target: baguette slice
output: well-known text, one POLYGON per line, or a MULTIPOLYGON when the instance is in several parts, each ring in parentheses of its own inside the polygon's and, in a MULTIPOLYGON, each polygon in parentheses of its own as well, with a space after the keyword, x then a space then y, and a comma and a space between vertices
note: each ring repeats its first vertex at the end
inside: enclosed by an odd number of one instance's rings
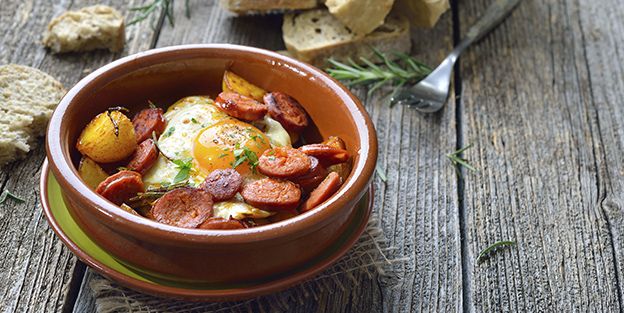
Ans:
POLYGON ((317 7, 318 3, 318 0, 221 0, 220 3, 223 8, 231 12, 241 15, 264 14, 294 10, 309 9, 317 7))
POLYGON ((37 137, 44 134, 49 119, 54 109, 65 93, 62 84, 49 75, 34 68, 12 64, 0 66, 0 166, 26 154, 35 142, 37 137))
POLYGON ((447 0, 397 0, 396 6, 396 11, 400 12, 408 18, 413 26, 431 28, 436 24, 442 14, 450 8, 449 1, 447 0))
POLYGON ((374 54, 373 47, 386 54, 390 57, 394 57, 393 52, 409 53, 411 46, 409 31, 409 23, 405 17, 391 15, 387 17, 386 22, 371 33, 363 37, 357 36, 343 25, 339 20, 324 9, 316 9, 297 14, 288 14, 284 16, 283 31, 283 36, 285 44, 289 52, 298 59, 316 66, 321 67, 328 65, 327 61, 330 57, 343 62, 350 58, 357 62, 362 57, 375 61, 379 61, 374 54))
POLYGON ((68 11, 55 18, 50 22, 44 35, 43 44, 56 53, 61 53, 73 51, 77 52, 88 51, 99 49, 106 49, 115 52, 123 50, 125 39, 125 30, 123 17, 118 11, 111 7, 102 5, 96 5, 94 6, 86 7, 76 11, 68 11))
POLYGON ((395 0, 328 0, 324 3, 328 8, 330 13, 334 15, 339 20, 348 28, 356 34, 363 36, 370 33, 375 29, 383 24, 386 17, 389 13, 395 0))

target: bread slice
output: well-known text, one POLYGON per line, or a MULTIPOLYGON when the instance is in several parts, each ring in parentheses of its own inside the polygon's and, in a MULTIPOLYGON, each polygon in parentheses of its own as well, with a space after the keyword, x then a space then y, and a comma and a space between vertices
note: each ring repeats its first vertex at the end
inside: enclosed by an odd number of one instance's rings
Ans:
POLYGON ((49 75, 34 68, 12 64, 0 66, 0 165, 12 161, 28 152, 38 136, 43 135, 52 112, 66 92, 61 83, 49 75))
POLYGON ((363 36, 370 33, 375 29, 383 24, 386 17, 389 13, 395 0, 328 0, 324 3, 328 8, 330 13, 334 15, 339 20, 348 28, 357 35, 363 36))
POLYGON ((102 5, 96 5, 94 6, 86 7, 76 11, 68 11, 55 18, 50 22, 44 35, 43 44, 56 53, 61 53, 73 51, 77 52, 88 51, 99 49, 106 49, 115 52, 123 50, 125 39, 125 30, 123 17, 118 11, 111 7, 102 5))
POLYGON ((411 46, 409 31, 409 23, 404 17, 391 15, 387 17, 386 22, 371 33, 363 37, 356 35, 342 24, 339 20, 324 9, 316 9, 303 12, 285 15, 283 26, 283 38, 288 51, 298 59, 320 67, 328 65, 327 61, 330 57, 339 61, 345 61, 350 58, 357 62, 361 56, 377 62, 372 47, 390 56, 394 56, 393 52, 409 53, 411 46))
POLYGON ((397 11, 406 16, 413 26, 430 28, 435 25, 442 14, 450 8, 449 1, 447 0, 397 0, 395 7, 397 11))
POLYGON ((239 15, 262 14, 281 12, 292 10, 298 10, 315 8, 318 4, 318 0, 221 0, 220 3, 223 8, 239 15))

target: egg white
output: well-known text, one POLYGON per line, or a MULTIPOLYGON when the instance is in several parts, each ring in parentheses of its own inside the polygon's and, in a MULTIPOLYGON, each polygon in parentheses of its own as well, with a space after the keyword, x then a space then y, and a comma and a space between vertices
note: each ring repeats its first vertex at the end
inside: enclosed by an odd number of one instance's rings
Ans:
MULTIPOLYGON (((171 106, 164 115, 167 125, 165 130, 158 140, 158 145, 160 152, 158 159, 152 168, 144 174, 143 181, 146 187, 157 187, 173 183, 175 177, 179 171, 178 166, 167 159, 167 157, 174 160, 185 160, 192 159, 193 155, 192 152, 194 139, 203 128, 210 126, 229 116, 219 110, 215 105, 212 99, 206 96, 193 96, 181 99, 171 106)), ((189 181, 193 184, 197 185, 201 183, 204 178, 200 170, 192 168, 190 172, 190 176, 189 181)))

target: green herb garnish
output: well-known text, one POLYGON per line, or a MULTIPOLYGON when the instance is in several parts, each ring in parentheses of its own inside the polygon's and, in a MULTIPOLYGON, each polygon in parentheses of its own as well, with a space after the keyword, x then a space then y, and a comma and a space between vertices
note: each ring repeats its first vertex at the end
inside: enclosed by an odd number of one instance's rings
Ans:
POLYGON ((387 177, 384 171, 381 167, 379 163, 377 163, 375 169, 377 176, 385 183, 387 181, 387 177))
POLYGON ((175 131, 175 127, 173 126, 168 129, 167 130, 162 136, 163 138, 168 137, 175 131))
POLYGON ((473 172, 476 171, 476 168, 469 164, 467 160, 462 157, 463 152, 472 147, 472 144, 470 144, 460 149, 446 155, 446 156, 452 163, 454 165, 457 167, 462 166, 468 169, 473 172))
POLYGON ((25 202, 25 200, 15 195, 7 190, 4 190, 2 194, 0 196, 0 204, 2 204, 9 198, 21 203, 25 202))
POLYGON ((405 84, 414 84, 426 77, 432 70, 427 66, 408 55, 403 53, 395 52, 394 55, 399 58, 398 62, 392 61, 389 57, 373 47, 374 53, 384 65, 377 65, 367 58, 361 57, 360 61, 366 65, 362 66, 350 59, 345 64, 330 58, 329 61, 334 67, 325 69, 331 76, 346 83, 349 86, 365 85, 369 87, 368 96, 372 95, 373 92, 382 86, 388 84, 394 87, 391 97, 405 84))
POLYGON ((255 152, 251 151, 248 147, 242 147, 237 143, 233 152, 235 159, 231 164, 232 168, 236 168, 237 167, 246 161, 249 165, 250 169, 255 173, 258 162, 258 158, 255 152))
MULTIPOLYGON (((146 19, 155 12, 159 10, 164 13, 171 26, 174 26, 174 5, 173 0, 155 0, 150 3, 144 6, 130 8, 130 10, 138 13, 138 15, 131 21, 126 25, 132 25, 140 22, 146 19)), ((190 9, 189 0, 185 0, 185 14, 187 18, 190 18, 190 9)))
POLYGON ((175 176, 173 181, 172 184, 176 184, 186 180, 189 178, 191 169, 192 169, 192 158, 187 158, 189 159, 181 160, 172 160, 173 163, 178 166, 179 171, 176 176, 175 176))
POLYGON ((497 250, 502 247, 515 245, 517 243, 514 241, 498 241, 491 245, 486 248, 480 252, 476 260, 477 265, 478 264, 487 256, 494 251, 497 250))
POLYGON ((195 118, 191 118, 191 122, 195 124, 199 124, 199 123, 195 118))

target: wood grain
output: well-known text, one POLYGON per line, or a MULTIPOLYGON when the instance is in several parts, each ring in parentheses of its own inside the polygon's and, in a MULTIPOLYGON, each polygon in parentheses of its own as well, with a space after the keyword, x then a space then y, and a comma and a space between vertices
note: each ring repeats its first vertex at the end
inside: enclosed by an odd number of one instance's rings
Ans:
MULTIPOLYGON (((53 312, 71 309, 73 305, 71 298, 70 287, 82 278, 74 275, 76 270, 81 273, 77 260, 62 244, 49 227, 43 216, 39 200, 38 185, 40 170, 46 152, 41 139, 38 147, 31 152, 25 160, 6 165, 0 171, 0 192, 8 190, 24 199, 24 204, 9 200, 0 205, 0 274, 0 309, 4 312, 53 312)), ((79 54, 53 55, 47 52, 40 43, 42 34, 48 22, 54 17, 69 9, 99 3, 110 4, 124 12, 127 7, 143 3, 139 1, 61 1, 55 4, 40 0, 12 1, 2 0, 0 4, 0 64, 13 63, 32 66, 50 74, 58 79, 68 88, 91 71, 123 55, 99 52, 79 54)), ((128 40, 126 49, 123 54, 149 48, 150 41, 144 39, 154 35, 148 25, 144 23, 127 29, 128 40)))
MULTIPOLYGON (((622 126, 622 107, 621 102, 622 66, 616 56, 624 33, 616 16, 622 17, 623 7, 615 1, 525 1, 500 28, 471 50, 461 59, 463 144, 474 143, 474 148, 466 152, 467 157, 479 169, 478 173, 466 175, 464 192, 467 248, 466 268, 470 270, 469 292, 473 305, 466 309, 481 312, 513 311, 518 312, 617 312, 622 310, 621 292, 622 242, 622 126), (499 240, 517 240, 517 247, 500 251, 481 264, 471 262, 481 249, 499 240)), ((460 26, 465 29, 491 1, 476 0, 459 3, 460 26)))
MULTIPOLYGON (((380 146, 379 161, 389 179, 385 184, 376 178, 375 211, 381 216, 384 231, 396 249, 391 257, 409 257, 398 273, 400 284, 396 286, 378 277, 356 276, 359 286, 340 290, 322 290, 316 300, 313 296, 303 304, 293 305, 293 312, 357 312, 452 311, 461 310, 461 263, 457 183, 454 170, 444 155, 454 150, 456 134, 454 105, 448 106, 443 112, 433 115, 423 115, 407 107, 390 107, 380 93, 367 100, 364 90, 359 90, 358 94, 365 104, 373 119, 378 133, 380 146)), ((175 27, 164 24, 157 42, 157 47, 189 43, 206 43, 223 42, 248 45, 273 50, 284 49, 281 37, 281 16, 235 17, 219 8, 216 3, 191 1, 192 19, 182 18, 183 4, 179 2, 175 9, 179 16, 175 21, 175 27)), ((413 40, 417 44, 414 49, 415 56, 436 65, 452 47, 452 20, 449 12, 434 30, 415 31, 413 40)), ((345 286, 352 285, 345 277, 345 286)))

